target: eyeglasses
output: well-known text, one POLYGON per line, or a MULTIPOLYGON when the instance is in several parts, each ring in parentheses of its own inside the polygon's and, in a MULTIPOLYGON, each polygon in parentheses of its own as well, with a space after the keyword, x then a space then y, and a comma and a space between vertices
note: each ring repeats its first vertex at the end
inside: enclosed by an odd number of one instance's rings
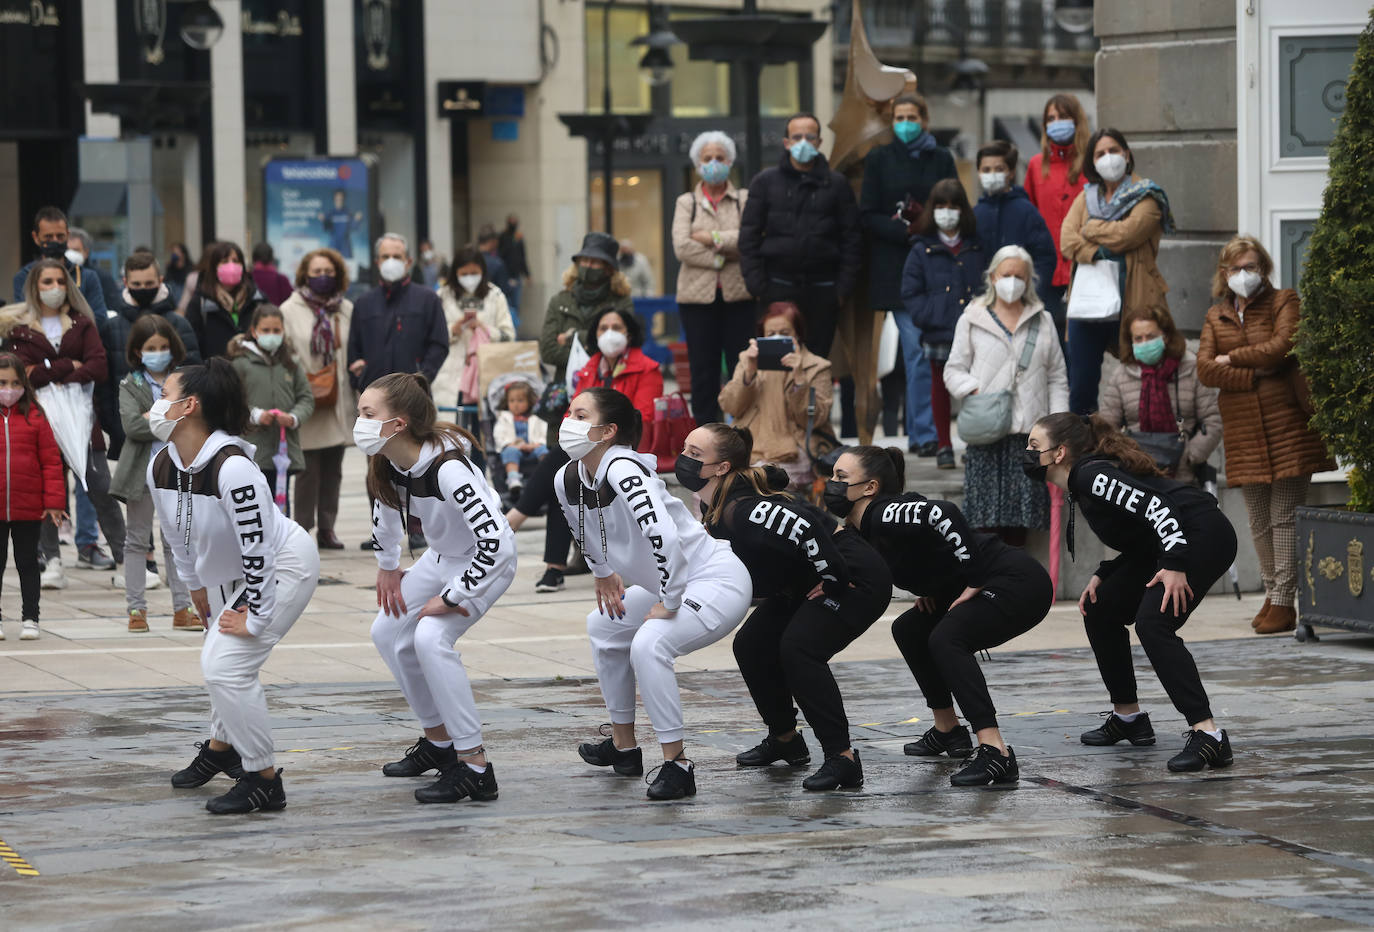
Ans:
POLYGON ((1226 269, 1228 273, 1233 274, 1243 272, 1260 273, 1260 266, 1256 263, 1250 263, 1242 266, 1231 266, 1226 269))
POLYGON ((797 133, 787 137, 790 142, 799 142, 804 140, 816 145, 820 138, 819 134, 801 133, 797 133))

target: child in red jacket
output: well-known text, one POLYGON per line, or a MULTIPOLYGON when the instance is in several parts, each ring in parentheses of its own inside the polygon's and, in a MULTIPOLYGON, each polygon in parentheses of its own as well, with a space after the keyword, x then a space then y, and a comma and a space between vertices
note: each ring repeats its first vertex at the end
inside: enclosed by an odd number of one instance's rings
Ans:
MULTIPOLYGON (((8 543, 13 540, 15 562, 21 585, 23 626, 20 640, 33 640, 39 637, 39 601, 40 596, 39 533, 45 517, 58 525, 64 519, 65 491, 61 456, 51 428, 36 400, 33 389, 20 359, 11 353, 0 353, 0 459, 5 464, 0 470, 0 573, 8 559, 8 543)), ((0 641, 5 638, 0 625, 0 641)))

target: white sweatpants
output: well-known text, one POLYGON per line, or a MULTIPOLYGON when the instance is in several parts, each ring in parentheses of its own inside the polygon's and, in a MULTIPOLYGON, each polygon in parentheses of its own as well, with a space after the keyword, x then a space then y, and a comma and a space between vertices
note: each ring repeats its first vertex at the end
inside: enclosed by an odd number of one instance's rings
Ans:
POLYGON ((733 553, 723 551, 694 573, 687 585, 683 604, 672 618, 647 620, 648 611, 659 601, 659 593, 639 586, 628 587, 624 600, 625 618, 613 618, 596 609, 586 617, 594 664, 611 721, 616 724, 634 724, 636 680, 659 743, 667 744, 683 739, 685 733, 679 692, 675 676, 675 660, 725 637, 742 621, 750 606, 752 586, 748 571, 733 553))
POLYGON ((211 702, 211 737, 233 746, 240 754, 245 771, 260 771, 274 766, 274 750, 265 695, 258 674, 276 643, 288 632, 312 598, 319 578, 319 556, 314 542, 304 530, 295 525, 286 545, 276 555, 276 599, 274 617, 265 631, 256 637, 220 634, 217 621, 224 608, 232 604, 244 581, 206 588, 211 610, 201 656, 202 669, 211 702))
MULTIPOLYGON (((482 615, 464 616, 455 612, 421 619, 419 614, 428 600, 439 594, 470 560, 443 556, 430 549, 404 574, 400 590, 407 612, 398 618, 379 611, 370 631, 373 641, 423 728, 444 727, 457 748, 465 750, 482 745, 480 718, 456 642, 482 615)), ((491 601, 499 597, 515 578, 515 568, 513 564, 494 586, 491 601)))

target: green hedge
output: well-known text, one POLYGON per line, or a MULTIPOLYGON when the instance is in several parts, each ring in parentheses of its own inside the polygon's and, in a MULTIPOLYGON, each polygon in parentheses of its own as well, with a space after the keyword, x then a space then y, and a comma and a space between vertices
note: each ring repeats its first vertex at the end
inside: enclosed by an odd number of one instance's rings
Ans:
POLYGON ((1302 315, 1296 351, 1310 384, 1316 413, 1311 424, 1326 440, 1329 450, 1351 468, 1351 508, 1367 512, 1374 511, 1374 25, 1372 21, 1360 37, 1347 89, 1347 103, 1329 153, 1329 179, 1302 277, 1302 315))

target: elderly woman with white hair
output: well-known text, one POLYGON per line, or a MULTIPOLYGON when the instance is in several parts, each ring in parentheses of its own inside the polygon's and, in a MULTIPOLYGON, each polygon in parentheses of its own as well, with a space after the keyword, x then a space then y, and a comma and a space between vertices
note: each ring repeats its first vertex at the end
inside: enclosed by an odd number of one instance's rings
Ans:
POLYGON ((1030 254, 1020 246, 1008 245, 998 250, 989 262, 984 293, 968 302, 956 325, 954 341, 942 375, 950 395, 964 405, 958 420, 960 434, 966 442, 964 513, 971 525, 999 535, 1009 545, 1024 546, 1027 530, 1048 528, 1050 506, 1047 483, 1030 478, 1023 469, 1029 431, 1040 417, 1069 410, 1067 369, 1052 320, 1039 296, 1030 254), (1000 400, 1009 400, 1009 418, 997 416, 1000 400))
POLYGON ((748 191, 734 187, 729 178, 738 151, 731 137, 717 130, 700 133, 690 146, 690 157, 701 181, 677 199, 672 227, 673 250, 680 263, 676 291, 683 334, 688 347, 691 373, 691 406, 698 424, 721 421, 718 397, 721 388, 722 356, 731 371, 755 331, 756 306, 745 285, 739 262, 738 236, 748 191))

